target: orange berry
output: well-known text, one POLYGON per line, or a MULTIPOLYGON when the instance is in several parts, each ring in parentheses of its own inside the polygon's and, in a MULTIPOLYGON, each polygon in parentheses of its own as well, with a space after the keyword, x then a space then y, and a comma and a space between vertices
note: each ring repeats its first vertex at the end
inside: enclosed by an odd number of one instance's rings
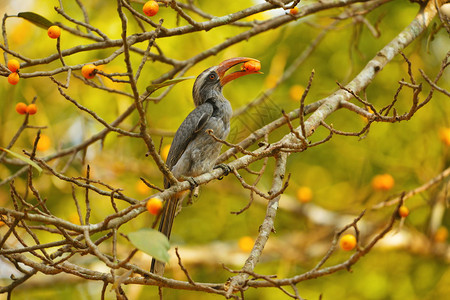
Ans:
POLYGON ((19 81, 20 78, 17 72, 11 72, 13 73, 9 74, 8 78, 8 82, 13 85, 16 85, 19 81))
POLYGON ((47 33, 50 38, 55 39, 59 38, 61 34, 61 28, 58 26, 54 25, 49 27, 47 33))
POLYGON ((299 188, 298 187, 296 194, 298 201, 302 203, 306 203, 312 200, 312 192, 311 188, 304 186, 299 188))
POLYGON ((138 180, 136 184, 136 189, 138 193, 142 195, 146 195, 149 194, 150 189, 142 180, 138 180))
POLYGON ((36 149, 43 152, 48 150, 51 146, 51 141, 50 137, 44 134, 41 134, 39 139, 38 142, 36 149))
POLYGON ((446 227, 442 226, 436 230, 436 231, 434 235, 434 240, 437 242, 442 243, 446 241, 448 237, 448 229, 446 227))
POLYGON ((372 185, 373 189, 378 190, 385 190, 385 191, 389 190, 394 186, 395 182, 393 177, 389 174, 382 174, 380 175, 376 175, 372 180, 372 185))
POLYGON ((15 109, 17 113, 22 114, 26 114, 27 110, 27 105, 25 103, 21 102, 19 102, 18 104, 17 102, 15 109))
POLYGON ((299 8, 297 7, 293 7, 295 8, 290 9, 289 13, 292 15, 294 15, 298 13, 299 12, 299 8))
POLYGON ((240 238, 238 242, 238 245, 241 251, 246 252, 250 252, 253 248, 254 244, 254 240, 252 237, 248 236, 244 236, 240 238))
POLYGON ((403 205, 399 207, 398 212, 399 216, 403 218, 405 218, 409 215, 409 211, 408 207, 407 207, 403 205))
POLYGON ((241 70, 245 70, 251 72, 256 72, 260 70, 261 69, 261 65, 260 62, 256 61, 246 61, 241 68, 241 70))
POLYGON ((166 161, 168 156, 168 154, 170 150, 171 145, 166 145, 162 148, 161 152, 161 156, 164 161, 166 161))
POLYGON ((88 65, 84 65, 81 70, 83 77, 87 78, 85 79, 90 79, 94 78, 97 71, 97 67, 95 65, 91 64, 86 64, 88 65))
POLYGON ((78 213, 76 212, 72 212, 69 216, 68 218, 69 222, 70 222, 76 225, 81 225, 80 223, 80 219, 78 213))
POLYGON ((447 146, 450 146, 450 128, 441 128, 439 131, 440 140, 447 146))
POLYGON ((153 215, 158 215, 161 210, 163 206, 163 205, 162 201, 158 198, 152 198, 147 201, 146 206, 147 210, 153 215))
POLYGON ((16 59, 12 59, 8 61, 7 65, 8 69, 12 72, 16 72, 20 68, 20 64, 16 59))
POLYGON ((292 100, 296 101, 300 101, 301 98, 305 90, 305 89, 303 86, 299 85, 294 85, 290 88, 289 93, 289 95, 292 100))
POLYGON ((37 110, 37 106, 34 104, 29 104, 26 109, 26 112, 31 115, 32 115, 36 114, 37 110))
POLYGON ((159 6, 157 2, 152 0, 145 3, 143 7, 143 12, 148 16, 153 16, 157 14, 159 10, 159 6))
POLYGON ((356 244, 356 239, 354 235, 350 234, 345 234, 347 235, 342 236, 339 243, 342 250, 349 251, 355 248, 356 244))
MULTIPOLYGON (((370 114, 374 114, 374 111, 372 110, 373 109, 367 106, 366 109, 370 114)), ((363 120, 367 122, 367 121, 370 119, 365 117, 365 116, 360 116, 363 120)))

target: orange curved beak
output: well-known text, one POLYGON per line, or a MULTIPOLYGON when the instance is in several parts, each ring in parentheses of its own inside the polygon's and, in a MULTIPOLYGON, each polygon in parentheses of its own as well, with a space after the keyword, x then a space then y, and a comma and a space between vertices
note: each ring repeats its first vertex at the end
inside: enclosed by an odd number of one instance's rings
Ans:
POLYGON ((251 58, 241 57, 235 57, 237 58, 232 58, 224 61, 218 65, 217 70, 216 70, 219 76, 221 85, 223 86, 229 82, 240 77, 251 74, 262 74, 262 72, 251 70, 242 69, 229 74, 225 74, 229 69, 239 64, 248 62, 252 61, 260 64, 259 60, 251 58))

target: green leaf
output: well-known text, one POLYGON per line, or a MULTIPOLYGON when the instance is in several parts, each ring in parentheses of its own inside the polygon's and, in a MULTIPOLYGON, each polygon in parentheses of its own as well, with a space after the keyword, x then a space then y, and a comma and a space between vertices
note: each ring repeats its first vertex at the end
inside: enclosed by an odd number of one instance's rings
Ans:
POLYGON ((33 12, 20 12, 17 16, 23 18, 40 27, 46 30, 51 26, 55 24, 44 17, 40 15, 33 12))
POLYGON ((40 174, 42 172, 42 168, 40 167, 34 162, 27 157, 23 155, 16 153, 8 149, 7 149, 0 147, 0 150, 2 150, 19 159, 32 166, 39 171, 40 174))
POLYGON ((147 85, 146 91, 150 94, 151 94, 155 91, 161 88, 179 83, 180 82, 189 79, 193 79, 196 77, 191 76, 189 77, 181 77, 173 79, 168 80, 164 82, 157 84, 152 84, 148 86, 147 85))
POLYGON ((168 251, 170 247, 169 241, 165 235, 158 231, 150 228, 145 228, 128 234, 128 238, 135 247, 144 252, 148 254, 154 258, 162 262, 168 262, 170 257, 169 256, 168 251))

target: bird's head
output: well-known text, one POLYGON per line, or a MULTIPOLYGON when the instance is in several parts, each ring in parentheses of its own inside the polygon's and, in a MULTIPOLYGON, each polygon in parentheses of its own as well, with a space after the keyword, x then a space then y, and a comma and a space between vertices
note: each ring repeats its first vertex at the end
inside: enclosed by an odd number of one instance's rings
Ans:
POLYGON ((210 98, 215 97, 222 97, 222 89, 225 84, 237 78, 250 74, 260 73, 259 70, 253 69, 241 68, 240 70, 227 74, 226 73, 228 70, 237 65, 242 63, 253 62, 259 65, 259 61, 253 58, 235 57, 224 61, 218 65, 209 68, 204 71, 196 78, 193 89, 193 97, 195 106, 201 105, 210 98))

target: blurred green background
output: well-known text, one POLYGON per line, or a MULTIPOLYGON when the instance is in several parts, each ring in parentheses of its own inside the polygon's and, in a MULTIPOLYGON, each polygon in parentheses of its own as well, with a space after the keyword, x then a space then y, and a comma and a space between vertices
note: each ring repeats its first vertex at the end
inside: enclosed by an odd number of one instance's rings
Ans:
MULTIPOLYGON (((279 209, 270 246, 255 271, 262 274, 277 274, 281 279, 308 271, 318 263, 330 244, 336 227, 319 224, 303 214, 302 206, 317 206, 340 215, 356 215, 393 195, 416 188, 437 175, 450 165, 449 145, 443 142, 442 131, 450 126, 450 103, 448 98, 436 92, 433 99, 408 122, 373 124, 366 138, 334 136, 329 142, 289 157, 288 172, 292 174, 289 187, 282 199, 299 209, 279 209), (393 176, 396 185, 389 191, 375 191, 371 184, 373 176, 387 173, 393 176), (295 199, 299 187, 308 187, 312 192, 312 199, 307 205, 295 199)), ((447 238, 439 243, 435 241, 435 229, 429 222, 440 191, 441 185, 407 200, 411 212, 401 227, 397 222, 395 231, 399 237, 406 232, 406 243, 376 247, 348 272, 344 271, 298 284, 300 295, 306 299, 368 299, 445 299, 450 293, 450 275, 447 238), (447 256, 438 251, 444 246, 447 256)), ((261 126, 281 116, 281 110, 292 111, 300 104, 292 95, 292 86, 306 86, 311 70, 315 69, 315 77, 306 104, 327 96, 337 89, 336 81, 345 84, 354 77, 375 54, 408 25, 418 11, 418 5, 405 1, 391 1, 365 16, 371 24, 377 24, 381 36, 377 38, 362 24, 345 19, 329 32, 313 53, 287 81, 283 82, 261 106, 233 119, 229 141, 236 143, 261 126)), ((265 213, 265 201, 255 201, 248 210, 237 216, 229 213, 247 205, 248 193, 232 175, 210 184, 201 188, 200 198, 177 215, 171 241, 181 248, 223 242, 245 258, 245 251, 239 249, 238 242, 244 236, 256 237, 265 213)), ((223 89, 234 109, 244 106, 273 85, 283 72, 333 18, 344 10, 334 9, 312 15, 230 47, 192 67, 185 75, 195 76, 208 67, 235 55, 253 57, 261 60, 263 75, 244 77, 223 89)), ((16 86, 0 83, 0 146, 6 146, 24 119, 13 110, 17 102, 29 102, 37 95, 38 113, 31 117, 31 125, 48 126, 42 131, 49 139, 49 148, 37 154, 43 157, 78 143, 101 130, 102 126, 62 97, 49 77, 22 78, 16 86)), ((152 194, 141 186, 139 176, 161 187, 163 180, 155 164, 145 156, 146 148, 143 140, 109 134, 101 146, 99 142, 90 147, 86 157, 92 171, 91 177, 122 189, 129 196, 141 201, 152 194)), ((430 39, 430 29, 403 51, 412 63, 413 76, 424 85, 419 99, 424 100, 430 90, 417 69, 422 69, 433 79, 450 45, 447 33, 442 29, 430 39)), ((174 131, 193 108, 191 93, 193 80, 177 84, 161 102, 148 104, 148 127, 174 131)), ((208 31, 157 40, 158 45, 167 57, 183 61, 247 29, 241 27, 225 26, 208 31)), ((47 38, 45 31, 20 18, 9 18, 6 26, 10 48, 29 58, 42 58, 56 52, 55 41, 47 38)), ((14 292, 14 299, 99 299, 102 284, 95 282, 57 282, 46 286, 29 282, 14 292)), ((133 99, 87 87, 81 80, 72 77, 68 94, 110 123, 132 103, 133 99)), ((367 98, 378 110, 391 102, 402 78, 408 81, 407 66, 402 56, 397 56, 375 79, 366 91, 367 98)), ((53 214, 77 222, 69 184, 46 174, 35 177, 35 183, 53 214)), ((92 25, 100 29, 112 39, 119 39, 121 27, 114 1, 87 1, 85 5, 92 25)), ((1 1, 0 9, 9 14, 33 10, 51 20, 73 26, 52 9, 59 1, 1 1)), ((193 2, 209 14, 220 16, 252 6, 253 1, 202 1, 193 2)), ((346 110, 339 110, 325 121, 339 130, 359 132, 367 121, 346 110)), ((190 275, 198 282, 223 282, 231 275, 222 269, 219 261, 217 265, 203 267, 189 266, 190 275)), ((82 64, 109 56, 115 49, 82 52, 64 59, 68 65, 82 64)), ((148 62, 137 85, 140 91, 169 68, 163 64, 148 62)), ((92 195, 92 222, 97 222, 113 212, 108 198, 92 195)), ((247 290, 245 299, 285 299, 286 295, 274 287, 247 290)), ((165 299, 220 299, 218 295, 165 289, 165 299)), ((156 287, 125 286, 129 299, 152 299, 158 295, 156 287)), ((368 212, 365 220, 378 229, 386 223, 394 207, 368 212)), ((153 216, 143 214, 119 230, 124 234, 152 224, 153 216)), ((164 18, 164 27, 171 28, 178 25, 175 11, 161 6, 155 19, 164 18)), ((91 42, 63 31, 61 39, 62 50, 91 42)), ((31 149, 36 130, 28 129, 11 150, 31 149)), ((397 113, 404 113, 411 105, 411 91, 404 87, 396 104, 397 113)), ((105 73, 126 72, 122 55, 102 68, 105 73)), ((67 176, 83 176, 87 165, 77 158, 66 171, 67 176)), ((73 18, 83 20, 83 14, 74 1, 62 1, 66 12, 73 18)), ((268 168, 258 187, 265 192, 270 188, 273 159, 269 159, 268 168)), ((9 184, 0 187, 0 206, 11 207, 9 184)), ((27 73, 58 68, 60 61, 23 69, 27 73)), ((325 266, 345 261, 351 253, 338 250, 325 266)), ((13 174, 19 167, 0 165, 0 181, 13 174)), ((245 20, 266 19, 287 12, 277 9, 245 20)), ((444 233, 450 226, 448 206, 438 227, 444 233)), ((122 123, 122 128, 129 129, 137 123, 139 116, 135 113, 122 123)), ((316 142, 328 136, 327 129, 319 128, 309 140, 316 142)), ((103 79, 106 86, 130 92, 129 87, 103 79)), ((186 280, 174 264, 166 276, 186 280)), ((289 131, 283 127, 272 134, 269 142, 276 141, 289 131)), ((25 191, 26 176, 14 179, 19 192, 25 191)), ((447 69, 439 83, 448 90, 450 73, 447 69)), ((129 33, 141 32, 129 14, 129 33)), ((52 162, 52 166, 61 169, 67 161, 67 157, 52 162)), ((132 54, 133 65, 136 69, 142 57, 132 54)), ((249 184, 257 177, 240 171, 249 184)), ((40 235, 41 242, 53 241, 54 236, 40 235)), ((145 270, 150 262, 146 257, 140 258, 145 270)), ((171 137, 162 139, 162 147, 171 143, 171 137)), ((124 251, 133 247, 122 238, 124 251)), ((263 165, 260 161, 250 168, 257 171, 263 165)), ((66 74, 58 74, 56 78, 65 83, 66 74)), ((78 199, 83 199, 84 190, 77 189, 78 199)), ((136 10, 141 11, 142 4, 132 3, 136 10)), ((243 261, 237 264, 228 266, 239 270, 243 261)), ((363 244, 370 238, 362 232, 363 244)), ((155 135, 154 139, 159 147, 160 137, 155 135)), ((107 297, 114 298, 114 292, 107 292, 107 297)), ((125 208, 127 203, 119 203, 119 208, 125 208)), ((146 42, 136 46, 145 49, 146 42)), ((2 235, 8 229, 1 227, 2 235)))

